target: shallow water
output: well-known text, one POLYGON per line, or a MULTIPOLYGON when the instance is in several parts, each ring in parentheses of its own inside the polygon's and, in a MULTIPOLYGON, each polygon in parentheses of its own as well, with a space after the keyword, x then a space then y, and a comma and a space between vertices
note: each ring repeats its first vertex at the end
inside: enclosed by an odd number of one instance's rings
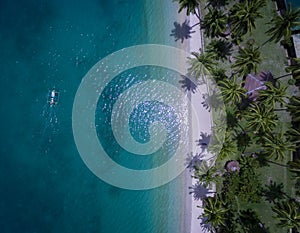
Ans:
MULTIPOLYGON (((109 54, 122 48, 138 44, 155 43, 177 46, 166 27, 171 27, 176 19, 176 6, 166 0, 163 8, 160 0, 137 1, 133 0, 93 0, 85 1, 55 0, 51 1, 41 0, 2 0, 0 3, 1 89, 4 100, 1 104, 1 123, 0 172, 0 232, 31 232, 88 232, 115 233, 180 232, 182 186, 180 177, 167 185, 149 191, 133 191, 120 189, 104 183, 91 173, 79 156, 73 139, 71 122, 73 98, 84 74, 99 60, 109 54), (47 109, 47 93, 51 87, 56 87, 60 92, 59 104, 55 108, 47 109), (57 116, 58 124, 51 124, 49 117, 42 115, 43 110, 50 111, 57 116)), ((135 160, 127 160, 129 166, 136 166, 135 160)))

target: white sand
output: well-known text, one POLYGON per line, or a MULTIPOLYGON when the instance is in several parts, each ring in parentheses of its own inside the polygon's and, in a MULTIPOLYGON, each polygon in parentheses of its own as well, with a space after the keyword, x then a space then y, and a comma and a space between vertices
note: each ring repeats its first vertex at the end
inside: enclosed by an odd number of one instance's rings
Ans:
MULTIPOLYGON (((181 232, 188 233, 205 233, 200 224, 202 220, 197 217, 202 214, 204 211, 196 206, 202 206, 202 202, 194 200, 193 196, 188 194, 188 187, 196 183, 196 180, 191 178, 192 173, 187 169, 185 172, 185 180, 183 184, 184 191, 183 191, 186 195, 183 200, 184 205, 184 209, 182 219, 182 227, 181 232)), ((202 95, 203 92, 199 89, 194 93, 188 92, 188 97, 191 103, 190 110, 194 105, 197 117, 193 118, 190 114, 190 123, 192 127, 190 134, 190 152, 199 153, 203 150, 198 146, 196 146, 196 140, 199 140, 200 132, 205 132, 210 134, 211 130, 211 122, 210 115, 207 111, 201 104, 203 100, 202 95)), ((200 26, 198 25, 191 30, 197 32, 190 34, 192 37, 182 42, 178 41, 176 47, 180 48, 190 53, 193 52, 199 52, 199 48, 203 49, 203 41, 202 36, 200 33, 200 26)), ((193 15, 189 17, 186 16, 186 12, 184 9, 177 17, 177 22, 181 24, 187 19, 189 21, 189 25, 192 26, 199 22, 197 17, 193 15)), ((175 9, 179 9, 177 3, 174 3, 175 9)), ((209 153, 206 157, 212 157, 209 153)), ((171 31, 174 27, 172 26, 171 31)))
MULTIPOLYGON (((200 135, 200 132, 205 132, 209 134, 211 133, 211 125, 212 125, 210 116, 200 103, 203 101, 202 97, 202 93, 199 89, 193 94, 191 94, 191 104, 197 108, 195 108, 198 118, 196 119, 191 118, 192 130, 194 131, 192 134, 192 139, 193 144, 192 148, 193 154, 200 153, 202 149, 196 145, 195 141, 199 139, 200 135), (199 130, 199 125, 201 126, 199 130)), ((203 209, 196 207, 198 206, 202 206, 202 200, 197 201, 190 195, 185 198, 191 201, 191 206, 190 213, 188 213, 186 217, 190 219, 190 227, 189 232, 193 233, 197 233, 206 232, 200 225, 201 219, 197 218, 203 213, 203 209)), ((203 38, 200 31, 200 26, 198 25, 193 28, 196 32, 190 35, 193 37, 189 39, 189 52, 199 52, 199 48, 204 51, 203 38)), ((198 18, 194 15, 189 16, 190 25, 194 25, 199 22, 198 18)), ((189 186, 196 183, 196 180, 191 178, 192 173, 188 172, 187 176, 189 180, 189 186)), ((211 155, 207 153, 207 158, 211 157, 211 155)))

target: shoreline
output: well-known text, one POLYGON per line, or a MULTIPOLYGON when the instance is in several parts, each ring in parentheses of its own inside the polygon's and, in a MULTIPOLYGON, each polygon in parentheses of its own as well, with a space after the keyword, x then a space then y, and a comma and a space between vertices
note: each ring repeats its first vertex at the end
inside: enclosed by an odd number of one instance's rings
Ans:
MULTIPOLYGON (((194 25, 198 23, 198 18, 194 15, 186 16, 186 11, 184 10, 178 14, 178 4, 175 2, 168 2, 170 3, 165 3, 163 9, 167 9, 164 14, 168 22, 160 25, 167 33, 164 38, 159 38, 167 44, 186 51, 190 54, 193 52, 199 52, 200 47, 203 51, 204 44, 200 30, 200 26, 196 25, 191 31, 196 31, 190 34, 190 38, 175 42, 173 37, 169 35, 174 28, 173 22, 174 24, 176 22, 180 24, 188 20, 190 26, 194 25)), ((181 218, 179 226, 180 226, 180 232, 189 233, 203 233, 207 232, 200 226, 201 220, 197 217, 203 213, 203 209, 196 206, 202 206, 202 201, 194 199, 192 194, 189 194, 189 187, 195 184, 196 180, 191 177, 192 173, 187 168, 182 175, 180 181, 181 191, 180 199, 176 201, 181 201, 181 218)), ((186 94, 190 101, 189 107, 189 117, 190 131, 188 152, 199 153, 202 151, 200 147, 196 145, 195 141, 199 139, 200 133, 201 132, 211 133, 211 119, 210 114, 207 114, 207 110, 205 108, 205 115, 203 112, 204 109, 201 104, 202 100, 202 91, 198 85, 196 93, 188 92, 186 94), (191 112, 192 106, 195 106, 196 114, 196 118, 193 118, 191 112)), ((174 228, 174 224, 171 215, 167 217, 167 226, 168 232, 178 231, 179 229, 174 228)), ((169 196, 169 207, 173 206, 174 196, 169 196)), ((154 32, 154 28, 150 27, 151 24, 147 26, 154 32)), ((185 58, 182 62, 187 66, 185 58)), ((211 157, 209 153, 207 157, 211 157)))
MULTIPOLYGON (((202 201, 197 201, 194 199, 192 194, 189 194, 189 187, 195 184, 196 180, 191 177, 192 173, 187 168, 183 174, 181 183, 183 193, 181 203, 182 208, 181 221, 181 228, 180 232, 189 233, 204 233, 204 232, 200 224, 201 220, 197 217, 202 214, 202 209, 196 206, 202 206, 202 201)), ((198 87, 198 89, 195 93, 187 92, 187 96, 190 101, 189 110, 190 133, 189 148, 189 152, 198 153, 202 152, 200 147, 196 145, 195 141, 199 139, 198 129, 199 119, 194 119, 191 114, 192 106, 196 106, 200 104, 202 99, 202 95, 198 87)), ((191 54, 191 52, 198 52, 201 47, 202 50, 203 43, 201 39, 201 33, 199 29, 199 24, 192 29, 196 32, 190 34, 191 38, 185 39, 182 43, 178 40, 175 44, 175 47, 182 49, 191 54)), ((177 22, 181 24, 187 20, 190 26, 194 25, 198 22, 198 18, 194 15, 186 16, 185 10, 179 13, 177 12, 178 6, 175 2, 176 6, 177 22)), ((201 107, 195 108, 197 116, 200 116, 201 107)), ((205 129, 206 132, 210 132, 210 125, 205 129)), ((185 58, 183 61, 187 67, 185 58)), ((205 119, 206 123, 209 119, 205 119)))

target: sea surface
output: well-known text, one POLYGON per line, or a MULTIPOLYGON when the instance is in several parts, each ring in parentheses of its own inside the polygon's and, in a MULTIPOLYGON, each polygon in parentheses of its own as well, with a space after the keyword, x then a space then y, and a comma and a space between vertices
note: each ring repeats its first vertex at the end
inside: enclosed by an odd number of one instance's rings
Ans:
POLYGON ((287 4, 291 3, 289 4, 291 4, 293 8, 299 8, 300 6, 300 2, 297 0, 286 0, 287 4))
MULTIPOLYGON (((72 129, 72 104, 78 87, 83 77, 93 65, 110 53, 129 46, 152 43, 178 46, 180 42, 175 42, 170 30, 177 19, 176 5, 170 0, 50 0, 0 0, 0 66, 1 76, 0 83, 2 100, 0 106, 1 111, 0 182, 0 233, 7 233, 114 233, 152 233, 181 232, 184 205, 182 200, 186 187, 182 187, 182 175, 169 184, 151 190, 139 191, 126 190, 112 186, 100 180, 84 164, 78 152, 74 141, 72 129), (57 107, 51 108, 47 102, 48 91, 54 86, 60 93, 57 107)), ((109 139, 105 137, 101 138, 102 132, 110 129, 105 125, 101 125, 107 116, 99 114, 98 119, 101 127, 97 129, 98 136, 108 151, 113 149, 109 139)), ((144 163, 133 159, 125 161, 124 165, 134 169, 144 163)), ((118 77, 110 84, 113 88, 116 83, 128 85, 128 80, 118 77)), ((105 98, 98 103, 100 108, 106 103, 105 98)), ((144 140, 147 135, 142 137, 136 136, 137 140, 144 140)), ((116 161, 122 163, 119 159, 116 153, 116 161)), ((141 167, 146 169, 149 162, 141 167)))

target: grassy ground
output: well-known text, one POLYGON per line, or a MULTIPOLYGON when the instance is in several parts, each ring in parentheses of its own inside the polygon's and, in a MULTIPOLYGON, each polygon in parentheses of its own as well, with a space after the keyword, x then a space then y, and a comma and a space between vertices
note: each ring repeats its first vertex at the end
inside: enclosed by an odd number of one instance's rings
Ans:
MULTIPOLYGON (((276 77, 286 74, 285 69, 287 65, 287 59, 285 51, 280 45, 273 42, 271 42, 264 44, 269 38, 265 33, 271 25, 267 24, 275 13, 276 8, 274 2, 270 1, 267 1, 267 5, 262 10, 263 14, 263 18, 256 20, 256 28, 252 33, 245 36, 244 41, 241 45, 242 47, 250 39, 254 39, 257 46, 264 45, 260 48, 262 61, 258 68, 259 71, 269 71, 276 77)), ((261 168, 259 169, 261 176, 261 180, 264 186, 265 184, 269 184, 270 180, 275 181, 277 184, 284 183, 284 190, 288 195, 292 195, 293 185, 288 172, 287 168, 278 165, 270 164, 270 166, 261 168)), ((275 233, 282 233, 283 229, 276 228, 275 222, 272 216, 274 215, 271 209, 272 204, 263 200, 262 203, 257 204, 241 203, 241 208, 251 208, 257 211, 263 222, 270 228, 270 232, 275 233)), ((277 112, 280 119, 280 124, 276 129, 276 131, 284 130, 290 125, 290 117, 285 111, 277 112)), ((229 74, 231 69, 231 65, 228 61, 220 64, 220 66, 226 69, 229 74)), ((288 95, 292 95, 295 89, 294 85, 288 88, 288 95)), ((279 162, 285 164, 290 160, 291 154, 287 152, 286 160, 279 162)), ((256 145, 252 145, 246 151, 257 151, 256 145)), ((280 80, 286 84, 290 76, 280 80)), ((209 43, 211 39, 205 38, 205 46, 209 43)), ((225 162, 217 165, 221 169, 225 162)), ((203 12, 201 13, 204 15, 206 11, 202 5, 203 12)), ((235 47, 233 57, 237 50, 237 47, 235 47)), ((231 159, 236 159, 233 156, 231 159)))
MULTIPOLYGON (((274 77, 278 77, 282 75, 286 74, 285 69, 287 65, 287 61, 286 54, 284 50, 280 45, 273 42, 270 42, 261 47, 262 62, 258 70, 263 71, 270 71, 274 77)), ((260 168, 261 179, 263 184, 269 184, 270 180, 274 181, 278 184, 283 183, 284 185, 284 190, 288 195, 292 195, 292 189, 293 185, 290 178, 287 168, 277 165, 272 164, 268 167, 260 168)), ((275 9, 275 5, 273 1, 268 1, 267 6, 263 10, 264 14, 264 18, 258 19, 256 24, 257 28, 249 38, 255 39, 257 45, 262 45, 268 38, 265 33, 270 26, 266 24, 270 19, 275 9)), ((245 205, 245 207, 249 207, 255 209, 258 213, 265 224, 270 227, 270 232, 279 233, 283 232, 283 228, 277 228, 274 221, 273 216, 274 215, 271 209, 272 205, 268 202, 264 201, 263 203, 257 204, 245 205)), ((289 125, 290 120, 289 116, 286 112, 282 111, 277 113, 281 121, 281 125, 277 126, 276 131, 285 130, 289 125)), ((285 164, 291 159, 291 155, 288 151, 286 157, 284 161, 280 161, 280 163, 285 164)), ((291 77, 286 77, 280 80, 284 83, 287 83, 287 80, 291 77)), ((288 91, 289 92, 293 91, 293 87, 290 87, 288 91)), ((249 148, 250 151, 252 148, 249 148)))
MULTIPOLYGON (((278 44, 273 43, 275 42, 270 42, 263 45, 260 50, 262 57, 262 62, 258 70, 269 71, 276 77, 281 75, 286 74, 285 69, 286 64, 287 66, 287 61, 285 52, 283 48, 278 44)), ((248 34, 249 38, 255 39, 257 45, 261 46, 269 39, 265 32, 271 27, 267 23, 275 13, 274 12, 276 8, 274 2, 268 0, 266 7, 262 10, 264 17, 260 19, 257 19, 256 23, 257 27, 253 32, 252 36, 248 34)))

